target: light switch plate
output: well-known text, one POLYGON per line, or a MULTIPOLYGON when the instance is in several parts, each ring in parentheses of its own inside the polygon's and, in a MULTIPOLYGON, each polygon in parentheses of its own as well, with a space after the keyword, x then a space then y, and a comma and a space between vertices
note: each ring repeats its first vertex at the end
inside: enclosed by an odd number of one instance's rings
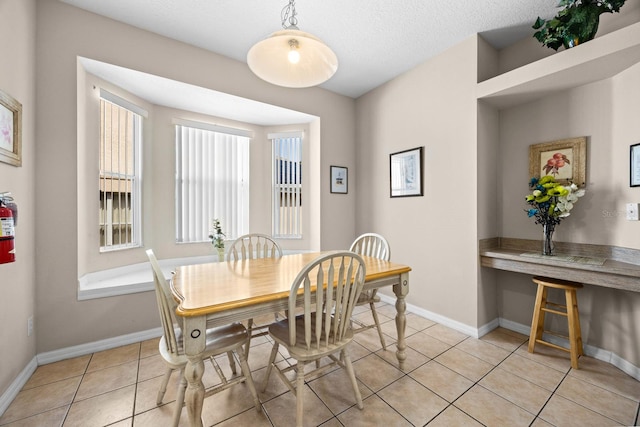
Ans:
POLYGON ((626 206, 626 219, 629 220, 634 220, 636 221, 640 219, 639 216, 639 204, 637 203, 628 203, 626 206))

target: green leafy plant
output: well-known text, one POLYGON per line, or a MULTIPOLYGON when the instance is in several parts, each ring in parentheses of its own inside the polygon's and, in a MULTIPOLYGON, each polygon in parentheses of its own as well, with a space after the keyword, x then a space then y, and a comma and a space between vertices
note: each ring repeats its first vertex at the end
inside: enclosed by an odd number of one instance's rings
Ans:
POLYGON ((220 221, 217 219, 212 220, 212 228, 213 230, 209 236, 211 240, 214 247, 220 249, 224 249, 224 240, 225 234, 223 233, 220 221))
POLYGON ((626 0, 560 0, 558 7, 565 7, 554 18, 547 20, 538 17, 532 28, 538 30, 533 36, 544 45, 557 51, 560 46, 564 46, 566 49, 593 39, 597 33, 600 14, 618 12, 626 0))

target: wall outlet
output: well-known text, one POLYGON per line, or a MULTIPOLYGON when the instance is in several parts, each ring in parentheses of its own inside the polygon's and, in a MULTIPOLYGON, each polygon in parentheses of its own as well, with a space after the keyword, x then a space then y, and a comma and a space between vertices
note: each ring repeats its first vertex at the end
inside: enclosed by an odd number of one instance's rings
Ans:
POLYGON ((628 220, 632 220, 636 221, 640 219, 639 214, 639 204, 637 203, 630 203, 626 204, 626 219, 628 220))
POLYGON ((27 332, 29 337, 30 336, 33 334, 33 316, 30 316, 28 319, 27 332))

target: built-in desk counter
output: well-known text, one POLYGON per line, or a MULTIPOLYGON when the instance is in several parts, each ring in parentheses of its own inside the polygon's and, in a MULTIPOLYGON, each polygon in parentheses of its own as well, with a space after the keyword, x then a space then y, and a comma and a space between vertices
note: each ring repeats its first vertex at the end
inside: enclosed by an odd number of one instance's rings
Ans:
POLYGON ((640 292, 640 250, 610 246, 559 242, 555 243, 555 256, 541 256, 542 245, 541 241, 498 237, 479 241, 479 252, 482 266, 503 270, 559 278, 594 285, 631 291, 640 292))

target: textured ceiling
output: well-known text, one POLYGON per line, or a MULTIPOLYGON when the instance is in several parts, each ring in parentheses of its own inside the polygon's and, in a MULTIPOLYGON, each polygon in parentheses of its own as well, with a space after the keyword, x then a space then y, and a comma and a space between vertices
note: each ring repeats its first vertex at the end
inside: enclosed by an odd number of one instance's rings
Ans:
MULTIPOLYGON (((299 29, 315 34, 333 49, 339 60, 338 70, 334 77, 320 87, 355 98, 410 69, 476 33, 482 34, 485 39, 499 49, 533 34, 531 27, 537 16, 548 18, 556 13, 557 0, 296 0, 299 29)), ((280 13, 288 0, 60 0, 71 5, 244 62, 248 51, 252 45, 277 30, 281 29, 280 13)))

